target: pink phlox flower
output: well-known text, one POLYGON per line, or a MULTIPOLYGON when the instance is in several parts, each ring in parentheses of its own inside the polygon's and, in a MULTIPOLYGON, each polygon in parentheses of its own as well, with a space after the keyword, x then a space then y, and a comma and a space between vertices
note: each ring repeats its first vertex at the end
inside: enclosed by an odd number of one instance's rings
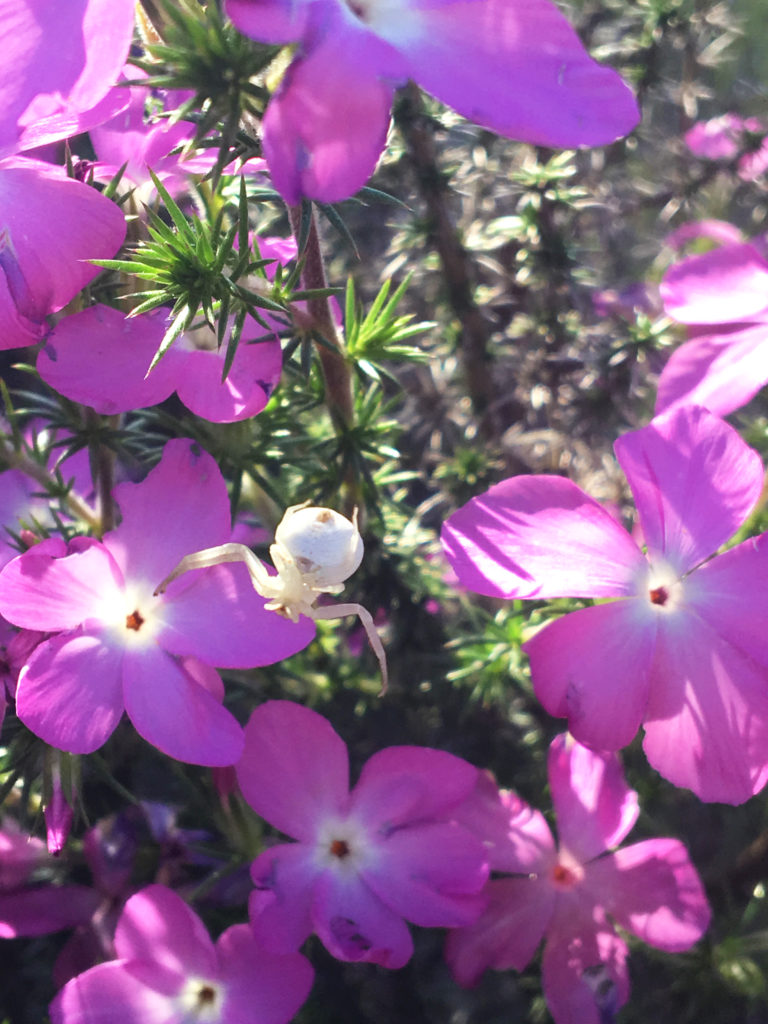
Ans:
POLYGON ((762 493, 763 463, 731 427, 702 408, 685 406, 659 417, 644 428, 624 434, 615 444, 615 453, 631 487, 646 548, 645 552, 602 506, 568 479, 552 476, 520 476, 501 482, 454 513, 443 526, 442 540, 447 555, 461 581, 475 592, 503 598, 611 598, 552 621, 525 644, 536 695, 550 714, 568 718, 570 731, 581 742, 597 750, 616 750, 630 742, 642 722, 645 732, 644 748, 651 764, 675 785, 688 787, 704 800, 741 803, 768 781, 768 641, 764 625, 768 609, 768 535, 751 538, 713 559, 715 552, 743 525, 762 493))
POLYGON ((697 122, 684 136, 685 142, 694 154, 705 159, 729 161, 737 159, 737 174, 745 181, 755 180, 768 169, 768 130, 758 118, 753 117, 743 118, 731 112, 706 121, 697 122))
POLYGON ((9 938, 38 936, 77 926, 90 918, 98 902, 98 896, 88 887, 74 884, 54 885, 50 881, 36 882, 34 875, 40 869, 49 874, 53 863, 43 842, 23 832, 12 818, 5 816, 0 826, 0 938, 9 938))
POLYGON ((371 175, 385 144, 394 89, 412 79, 465 117, 503 135, 546 146, 604 145, 629 132, 639 120, 633 94, 615 72, 592 61, 568 21, 549 0, 527 0, 523 5, 500 0, 227 0, 226 11, 238 28, 262 42, 282 44, 297 43, 297 54, 268 108, 263 125, 263 148, 275 186, 292 205, 304 196, 328 202, 344 199, 359 189, 371 175))
POLYGON ((313 931, 335 958, 347 961, 368 961, 392 968, 402 967, 413 953, 413 942, 405 920, 427 927, 455 927, 476 919, 485 902, 478 894, 487 879, 488 865, 482 843, 451 819, 453 810, 472 792, 479 773, 471 765, 445 752, 421 747, 393 747, 377 752, 364 766, 358 783, 350 792, 347 748, 328 722, 310 709, 285 701, 270 701, 256 709, 247 725, 245 751, 236 769, 243 796, 259 815, 297 842, 269 847, 253 862, 252 877, 256 887, 250 899, 251 922, 258 942, 276 953, 297 949, 313 931))
POLYGON ((68 982, 50 1006, 52 1024, 99 1024, 106 1020, 118 1020, 127 1024, 287 1024, 305 1000, 312 985, 313 971, 307 960, 296 952, 281 957, 258 947, 247 925, 232 925, 214 944, 200 919, 176 893, 162 885, 151 885, 129 898, 117 924, 114 943, 117 959, 99 964, 68 982))
POLYGON ((658 948, 672 953, 687 950, 704 934, 711 915, 700 880, 682 844, 674 839, 653 839, 615 850, 632 829, 639 813, 636 793, 627 787, 617 755, 592 751, 563 734, 552 741, 548 761, 549 780, 557 818, 560 843, 556 845, 544 817, 513 794, 500 790, 485 776, 457 819, 475 830, 488 844, 491 869, 500 876, 488 882, 489 905, 477 922, 449 933, 445 957, 460 984, 473 985, 487 968, 523 970, 545 938, 542 970, 544 994, 556 1024, 603 1024, 628 1000, 627 943, 616 933, 615 924, 658 948))
MULTIPOLYGON (((206 323, 179 337, 151 372, 147 372, 168 325, 166 310, 130 317, 118 310, 98 304, 61 320, 49 335, 38 356, 37 369, 48 384, 64 396, 108 415, 156 405, 176 391, 181 401, 195 414, 214 422, 233 422, 252 417, 264 409, 282 373, 282 350, 277 334, 285 327, 267 314, 264 318, 267 328, 249 316, 228 376, 222 381, 228 339, 218 349, 215 334, 206 323)), ((295 255, 295 248, 281 239, 258 239, 262 258, 284 263, 295 255)))
POLYGON ((141 736, 170 756, 193 763, 218 765, 234 763, 242 750, 242 729, 222 703, 223 685, 214 667, 245 668, 274 662, 304 647, 314 635, 314 624, 306 618, 295 624, 268 610, 252 586, 244 565, 215 566, 175 582, 160 596, 152 592, 185 554, 230 541, 231 527, 227 487, 213 459, 190 440, 170 440, 157 467, 140 484, 120 483, 114 493, 123 521, 100 541, 78 537, 67 546, 59 538, 44 541, 7 565, 0 577, 0 612, 16 626, 57 632, 37 647, 20 674, 16 697, 18 717, 46 742, 70 752, 87 753, 100 747, 116 727, 124 709, 141 736))
POLYGON ((684 403, 704 405, 718 415, 726 415, 747 403, 768 381, 768 263, 761 239, 750 242, 732 241, 706 253, 686 257, 669 268, 661 284, 661 293, 665 311, 672 318, 688 326, 689 341, 680 346, 669 359, 659 380, 656 410, 661 412, 684 403))

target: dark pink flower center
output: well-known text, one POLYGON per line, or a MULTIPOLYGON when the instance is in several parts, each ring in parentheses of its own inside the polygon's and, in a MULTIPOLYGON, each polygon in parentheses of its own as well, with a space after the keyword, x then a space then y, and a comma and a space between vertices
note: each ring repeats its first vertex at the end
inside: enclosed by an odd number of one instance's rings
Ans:
POLYGON ((552 871, 552 880, 558 885, 566 887, 570 887, 577 883, 579 879, 575 872, 561 863, 557 863, 552 871))
POLYGON ((214 1003, 216 999, 216 990, 211 986, 203 983, 198 991, 197 996, 197 1000, 198 1004, 201 1009, 214 1003))
POLYGON ((137 632, 140 630, 145 621, 144 617, 140 613, 138 609, 133 611, 133 612, 126 616, 126 629, 133 630, 137 632))
POLYGON ((667 590, 664 586, 659 586, 650 590, 649 595, 652 604, 662 606, 666 604, 669 597, 669 594, 667 590))
POLYGON ((342 839, 334 839, 331 843, 329 849, 332 855, 340 859, 346 858, 351 852, 348 843, 342 839))

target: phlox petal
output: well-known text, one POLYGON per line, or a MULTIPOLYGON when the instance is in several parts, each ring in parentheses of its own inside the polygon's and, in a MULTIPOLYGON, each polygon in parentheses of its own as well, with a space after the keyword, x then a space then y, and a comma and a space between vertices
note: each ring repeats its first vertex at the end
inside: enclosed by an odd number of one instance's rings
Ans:
POLYGON ((709 925, 710 911, 701 882, 682 843, 675 839, 661 838, 650 840, 623 848, 586 866, 585 884, 618 924, 651 945, 669 952, 680 952, 688 949, 701 938, 709 925))
POLYGON ((330 870, 319 877, 315 886, 312 913, 315 930, 330 953, 338 959, 346 961, 376 963, 382 966, 395 969, 405 965, 413 954, 413 942, 408 928, 401 916, 389 909, 371 890, 357 874, 330 870))
POLYGON ((277 955, 267 951, 257 944, 249 925, 236 925, 227 929, 219 938, 216 945, 220 966, 221 979, 226 987, 221 1017, 229 1024, 283 1024, 292 1019, 309 994, 315 974, 308 961, 301 955, 277 955))
POLYGON ((123 665, 125 709, 136 730, 150 743, 171 757, 188 763, 215 766, 233 765, 242 754, 243 742, 242 729, 233 716, 203 687, 187 674, 179 664, 165 652, 154 646, 126 652, 123 665))
POLYGON ((61 634, 39 645, 20 674, 17 690, 17 714, 29 729, 49 744, 72 753, 85 754, 98 749, 113 732, 123 712, 122 675, 122 650, 103 643, 100 635, 86 632, 61 634))
POLYGON ((187 439, 173 439, 166 444, 160 462, 140 484, 122 483, 113 492, 122 514, 121 525, 105 535, 103 541, 121 567, 126 577, 157 585, 189 553, 229 541, 231 532, 230 508, 226 485, 215 460, 197 444, 187 439), (194 514, 190 508, 190 501, 195 501, 194 514))
POLYGON ((761 456, 746 444, 732 427, 703 408, 683 406, 655 418, 648 426, 622 435, 613 447, 631 487, 651 561, 658 557, 681 576, 710 556, 743 525, 762 492, 764 472, 761 456))
POLYGON ((94 888, 72 884, 60 886, 45 885, 33 888, 24 888, 14 892, 0 892, 0 938, 32 937, 49 934, 64 929, 70 929, 88 923, 101 901, 101 896, 94 888))
POLYGON ((751 538, 706 563, 685 580, 685 605, 725 641, 763 666, 768 666, 768 632, 765 627, 768 620, 768 533, 751 538), (745 584, 749 586, 748 600, 745 600, 745 584))
POLYGON ((430 823, 393 831, 380 846, 380 854, 370 866, 361 868, 360 876, 386 906, 408 920, 423 927, 458 927, 474 921, 485 906, 485 898, 479 894, 488 877, 488 866, 482 841, 455 824, 430 823))
POLYGON ((266 601, 256 593, 244 565, 219 565, 196 573, 176 590, 170 588, 161 610, 163 625, 161 643, 165 649, 177 655, 192 654, 210 664, 225 668, 243 668, 274 663, 295 653, 305 647, 314 638, 315 626, 313 621, 304 616, 294 623, 275 612, 265 608, 266 601))
POLYGON ((628 133, 639 121, 639 113, 632 92, 613 70, 600 66, 590 58, 570 24, 553 3, 543 0, 486 0, 481 4, 468 0, 453 0, 437 4, 430 0, 416 0, 400 18, 392 17, 392 42, 410 61, 409 75, 431 93, 469 119, 503 135, 540 145, 559 147, 606 144, 628 133), (405 33, 400 22, 409 16, 414 28, 405 33))
POLYGON ((592 920, 585 915, 577 921, 570 918, 558 919, 554 929, 548 935, 542 962, 542 983, 548 1007, 556 1024, 602 1024, 606 1020, 613 1019, 617 1010, 626 1003, 629 995, 629 984, 626 967, 627 945, 617 936, 601 911, 596 909, 592 920))
POLYGON ((523 646, 530 660, 533 684, 538 698, 549 713, 557 717, 567 717, 569 730, 579 742, 599 750, 617 750, 630 742, 638 729, 646 709, 650 670, 654 651, 655 629, 653 617, 643 615, 639 600, 627 600, 583 609, 569 614, 549 624, 523 646))
POLYGON ((548 758, 548 774, 557 820, 557 827, 560 843, 582 863, 615 846, 632 830, 639 813, 637 794, 626 783, 618 757, 612 753, 602 753, 586 748, 566 735, 560 735, 551 743, 548 758))
POLYGON ((60 310, 101 270, 88 261, 115 256, 125 236, 125 218, 119 207, 94 189, 67 176, 65 170, 40 161, 18 158, 9 158, 0 162, 0 268, 4 273, 19 313, 30 320, 41 321, 50 313, 60 310))
POLYGON ((67 4, 53 7, 29 0, 1 0, 0 18, 3 64, 0 74, 0 92, 3 114, 0 145, 13 147, 24 127, 53 114, 89 110, 102 99, 116 79, 127 55, 133 33, 134 7, 132 0, 68 0, 67 4))
POLYGON ((294 838, 314 843, 318 826, 326 817, 345 812, 348 798, 349 771, 346 745, 325 718, 304 706, 287 701, 269 701, 254 711, 245 729, 245 749, 237 768, 238 780, 245 799, 258 814, 279 830, 294 838))
POLYGON ((115 936, 115 951, 119 959, 129 960, 134 959, 154 962, 178 974, 189 973, 212 977, 217 973, 216 957, 212 940, 200 919, 177 893, 162 885, 150 885, 132 896, 126 903, 117 925, 115 936))
POLYGON ((529 874, 538 873, 547 865, 554 861, 555 846, 551 832, 543 815, 528 805, 514 793, 500 790, 487 774, 481 773, 477 787, 471 796, 452 814, 452 818, 483 841, 486 848, 490 868, 494 871, 529 874))
POLYGON ((446 752, 429 748, 410 746, 394 746, 377 751, 365 764, 350 799, 350 810, 356 818, 371 827, 385 826, 392 828, 417 820, 422 820, 446 814, 472 793, 478 777, 478 770, 467 762, 446 752))
POLYGON ((110 415, 151 406, 163 401, 173 392, 179 369, 179 354, 173 347, 147 377, 147 371, 160 344, 167 325, 164 315, 155 313, 130 318, 120 311, 101 305, 96 305, 61 320, 48 337, 38 357, 37 370, 47 383, 65 397, 91 407, 101 414, 110 415))
POLYGON ((266 949, 279 954, 294 952, 300 947, 313 931, 311 911, 313 886, 320 870, 315 863, 314 850, 302 844, 283 844, 266 849, 251 865, 251 875, 255 888, 249 898, 249 916, 256 941, 266 949))
POLYGON ((2 265, 0 262, 0 323, 2 327, 2 334, 0 338, 0 350, 3 350, 34 345, 42 338, 45 332, 45 325, 39 321, 24 315, 18 310, 8 277, 2 271, 2 265))
POLYGON ((630 537, 603 507, 566 478, 545 475, 515 477, 499 483, 458 510, 444 523, 441 538, 447 558, 462 584, 479 593, 499 597, 578 597, 619 596, 633 593, 632 577, 643 564, 642 554, 630 537))
POLYGON ((234 422, 254 416, 263 410, 272 392, 279 381, 282 368, 282 350, 277 338, 255 343, 240 342, 229 373, 225 381, 221 380, 226 352, 226 346, 217 351, 196 350, 184 353, 183 367, 178 374, 176 387, 180 400, 195 414, 213 422, 234 422))
POLYGON ((46 631, 70 630, 87 620, 100 618, 106 606, 118 601, 123 583, 119 569, 105 547, 91 540, 78 551, 73 551, 64 557, 54 557, 48 543, 35 546, 9 563, 0 575, 0 613, 10 622, 24 628, 46 631))
POLYGON ((263 121, 263 148, 275 186, 289 204, 297 204, 303 196, 325 202, 334 202, 347 198, 363 186, 373 172, 385 145, 393 90, 370 66, 367 51, 351 46, 346 33, 332 32, 307 57, 298 57, 289 68, 279 90, 271 100, 263 121))
POLYGON ((746 321, 768 310, 768 264, 755 246, 749 243, 725 245, 706 253, 687 257, 670 268, 665 275, 660 287, 661 295, 665 310, 674 319, 687 324, 720 324, 746 321))
POLYGON ((675 350, 663 369, 659 379, 656 407, 657 415, 679 404, 704 406, 717 416, 725 416, 746 404, 768 381, 768 321, 749 324, 742 323, 697 330, 692 338, 675 350))
POLYGON ((737 650, 694 614, 681 614, 668 624, 661 618, 646 719, 644 748, 650 764, 675 785, 690 788, 702 800, 739 804, 760 790, 768 780, 768 692, 765 669, 737 650))
POLYGON ((556 891, 543 881, 525 878, 505 878, 490 881, 485 891, 488 897, 488 906, 478 920, 469 926, 451 931, 448 936, 446 946, 446 959, 456 980, 464 986, 474 985, 486 969, 523 969, 531 960, 549 925, 555 907, 556 891))
POLYGON ((250 0, 225 0, 225 7, 227 15, 240 31, 264 42, 278 44, 291 43, 303 37, 308 24, 312 4, 304 0, 258 0, 258 4, 250 0))
POLYGON ((69 981, 51 1004, 50 1013, 53 1024, 113 1024, 117 1018, 121 1024, 176 1024, 182 1020, 175 998, 183 989, 184 977, 152 963, 136 962, 127 964, 119 960, 99 964, 69 981))

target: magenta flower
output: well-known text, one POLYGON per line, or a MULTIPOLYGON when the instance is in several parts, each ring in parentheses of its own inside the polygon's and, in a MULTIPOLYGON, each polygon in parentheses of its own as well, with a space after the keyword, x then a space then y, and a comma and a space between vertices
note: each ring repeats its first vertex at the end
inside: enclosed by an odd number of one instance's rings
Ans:
POLYGON ((153 596, 153 590, 186 553, 229 541, 232 535, 227 487, 213 459, 190 440, 177 440, 167 443, 162 460, 141 484, 121 483, 114 493, 123 516, 121 525, 104 536, 102 543, 84 537, 73 540, 68 548, 57 538, 41 543, 9 563, 0 576, 0 613, 17 626, 58 633, 37 646, 19 676, 16 713, 29 728, 49 744, 74 753, 89 753, 102 745, 117 725, 124 709, 141 736, 173 758, 198 764, 219 765, 234 763, 242 748, 242 729, 222 704, 222 682, 212 666, 244 668, 274 662, 304 647, 313 636, 314 626, 307 618, 293 623, 265 609, 265 601, 255 593, 244 566, 218 566, 176 581, 163 595, 153 596))
POLYGON ((737 158, 737 170, 739 177, 746 181, 754 180, 768 169, 768 131, 760 120, 754 117, 744 118, 731 112, 706 121, 697 122, 683 137, 689 148, 696 156, 707 159, 729 161, 737 158))
POLYGON ((560 841, 557 847, 543 815, 509 792, 500 792, 486 776, 461 820, 478 831, 488 844, 491 870, 513 877, 496 878, 487 884, 489 905, 477 922, 448 934, 446 957, 454 975, 462 985, 473 985, 487 968, 523 970, 546 936, 542 968, 544 993, 555 1024, 598 1024, 609 1019, 628 1000, 627 944, 615 931, 614 923, 656 948, 675 953, 689 949, 707 929, 711 913, 702 886, 682 844, 674 839, 652 839, 610 852, 628 835, 638 818, 637 794, 627 787, 616 755, 591 751, 563 734, 554 740, 549 751, 548 770, 560 841))
POLYGON ((713 559, 712 555, 744 523, 761 494, 764 470, 759 456, 726 424, 699 407, 683 407, 619 438, 614 449, 634 495, 645 552, 599 503, 567 479, 551 476, 521 476, 504 481, 458 510, 443 526, 443 545, 460 581, 475 592, 505 598, 614 598, 554 620, 526 643, 535 691, 548 713, 568 719, 570 732, 581 742, 597 750, 615 750, 629 743, 642 723, 645 731, 644 747, 650 764, 676 785, 689 787, 703 800, 739 803, 758 791, 768 779, 768 636, 764 627, 768 606, 768 534, 750 539, 713 559))
POLYGON ((685 403, 703 405, 718 415, 726 415, 748 402, 768 381, 768 263, 761 242, 732 242, 706 253, 686 257, 667 271, 661 286, 661 295, 667 315, 689 326, 689 340, 675 351, 664 368, 659 380, 656 410, 660 412, 685 403))
POLYGON ((639 120, 633 95, 616 73, 593 62, 566 19, 549 0, 527 0, 524 4, 496 0, 227 0, 226 11, 241 31, 266 43, 298 43, 298 53, 268 109, 263 124, 264 151, 275 186, 289 203, 297 203, 303 196, 329 202, 345 199, 360 188, 371 175, 384 148, 394 90, 411 78, 464 116, 503 135, 546 146, 565 147, 604 145, 629 132, 639 120))
POLYGON ((475 920, 485 903, 478 895, 488 875, 483 844, 451 820, 452 811, 472 792, 479 774, 471 765, 448 753, 421 747, 392 747, 378 752, 366 763, 356 786, 350 793, 348 757, 344 743, 326 720, 306 707, 283 701, 270 701, 255 710, 247 726, 245 751, 236 771, 245 800, 269 823, 298 842, 270 847, 253 862, 252 875, 256 888, 250 899, 250 914, 257 942, 276 953, 296 950, 314 930, 334 957, 348 961, 368 961, 392 968, 404 966, 414 950, 405 919, 422 926, 453 927, 475 920))
POLYGON ((118 959, 97 965, 67 983, 50 1006, 52 1024, 99 1024, 115 1020, 129 1024, 287 1024, 305 1000, 312 985, 313 971, 307 960, 298 953, 280 956, 259 949, 246 924, 229 927, 214 944, 200 919, 175 892, 161 885, 151 885, 128 899, 117 925, 114 946, 118 959))

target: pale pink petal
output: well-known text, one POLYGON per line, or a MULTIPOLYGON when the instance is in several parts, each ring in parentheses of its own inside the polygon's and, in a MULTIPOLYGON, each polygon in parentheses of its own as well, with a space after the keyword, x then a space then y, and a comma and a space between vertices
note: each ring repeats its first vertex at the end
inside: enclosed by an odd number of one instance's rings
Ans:
POLYGON ((164 624, 158 640, 166 650, 178 655, 192 654, 207 663, 221 667, 244 668, 274 663, 303 649, 315 636, 315 622, 303 615, 296 624, 265 606, 266 601, 256 593, 244 565, 233 564, 217 566, 190 574, 178 588, 170 589, 159 613, 164 624))
POLYGON ((231 926, 219 938, 216 945, 222 983, 226 986, 221 1016, 229 1024, 285 1024, 292 1019, 308 996, 313 983, 314 973, 308 959, 298 954, 278 955, 267 951, 256 943, 253 933, 247 924, 231 926))
POLYGON ((561 148, 602 145, 630 132, 640 119, 637 105, 629 88, 612 69, 598 65, 588 55, 575 32, 559 9, 547 0, 487 0, 480 4, 471 0, 454 0, 437 4, 432 0, 413 1, 389 20, 391 26, 372 26, 410 59, 409 74, 427 90, 467 118, 501 134, 536 144, 561 148))
POLYGON ((343 961, 367 962, 394 969, 404 966, 413 954, 413 942, 409 931, 401 916, 393 912, 379 900, 355 873, 329 870, 318 878, 315 888, 312 913, 316 933, 332 955, 343 961))
POLYGON ((462 759, 443 751, 417 746, 395 746, 385 748, 377 752, 366 762, 350 799, 350 810, 358 820, 364 821, 372 828, 383 827, 394 828, 412 821, 423 820, 447 814, 472 793, 478 778, 478 770, 462 759))
POLYGON ((462 584, 479 593, 499 597, 588 597, 629 595, 634 592, 632 578, 645 561, 637 546, 606 509, 566 478, 543 475, 515 477, 501 482, 463 506, 444 523, 441 537, 446 556, 462 584))
POLYGON ((359 190, 370 177, 385 146, 393 88, 379 77, 368 61, 368 54, 343 32, 330 32, 309 55, 296 59, 288 69, 279 90, 269 104, 263 123, 263 149, 274 185, 289 204, 297 204, 303 196, 325 202, 335 202, 347 198, 359 190))
POLYGON ((257 813, 276 828, 294 838, 314 842, 318 826, 325 818, 345 813, 348 796, 349 774, 347 747, 327 720, 310 709, 288 701, 268 701, 254 711, 245 729, 245 749, 237 768, 238 780, 245 799, 257 813))
POLYGON ((177 893, 163 885, 151 885, 134 894, 126 903, 115 930, 115 951, 118 958, 126 960, 136 959, 156 963, 177 974, 195 974, 210 977, 217 975, 217 961, 213 943, 200 919, 177 893))
POLYGON ((608 1020, 614 1020, 617 1010, 626 1003, 629 995, 629 983, 626 965, 628 950, 623 940, 617 936, 601 911, 596 907, 593 919, 583 913, 575 918, 559 914, 553 929, 548 935, 542 962, 542 983, 548 1007, 556 1024, 603 1024, 608 1020))
POLYGON ((73 753, 86 754, 98 749, 113 732, 123 712, 123 701, 121 671, 123 652, 119 648, 106 645, 99 634, 79 633, 60 634, 38 646, 20 675, 17 690, 17 715, 30 730, 51 745, 73 753))
POLYGON ((653 669, 645 727, 644 748, 650 764, 675 785, 691 788, 701 800, 739 804, 760 790, 768 780, 768 675, 765 670, 725 641, 695 613, 680 612, 672 617, 660 616, 656 657, 653 669))
POLYGON ((395 830, 378 843, 378 855, 372 863, 361 867, 360 876, 385 905, 399 915, 423 927, 457 927, 468 924, 477 919, 486 902, 479 894, 488 878, 488 865, 482 841, 455 824, 427 823, 395 830))
POLYGON ((696 122, 683 136, 685 143, 695 155, 712 160, 733 158, 739 151, 738 138, 744 127, 744 121, 739 117, 731 112, 709 120, 696 122))
POLYGON ((279 954, 295 952, 313 931, 311 912, 313 888, 320 870, 317 865, 314 847, 297 843, 269 847, 251 864, 251 875, 255 888, 249 899, 249 913, 255 940, 266 949, 279 954))
POLYGON ((660 287, 661 295, 665 310, 673 318, 687 324, 718 324, 748 320, 768 310, 768 264, 756 247, 749 243, 724 245, 707 253, 687 257, 670 268, 665 275, 660 287))
POLYGON ((52 1024, 115 1024, 117 1019, 122 1024, 177 1024, 179 1018, 176 997, 183 988, 186 977, 170 972, 154 963, 111 961, 96 966, 69 981, 52 1003, 50 1009, 52 1024))
POLYGON ((250 344, 243 339, 239 345, 231 368, 226 380, 222 382, 226 346, 217 351, 199 350, 185 353, 183 366, 178 372, 176 387, 180 400, 195 414, 213 422, 234 422, 254 416, 264 409, 272 392, 279 381, 282 368, 282 352, 280 342, 276 339, 250 344))
POLYGON ((158 585, 186 554, 229 541, 231 532, 230 508, 226 485, 215 460, 196 443, 186 439, 173 439, 166 444, 161 461, 140 484, 122 483, 114 491, 123 518, 120 526, 104 536, 104 544, 110 551, 128 579, 158 585))
POLYGON ((555 738, 550 746, 548 758, 548 774, 553 803, 557 819, 557 829, 561 847, 564 847, 582 863, 615 846, 624 839, 634 826, 639 813, 637 793, 629 788, 625 780, 619 759, 615 754, 590 750, 564 734, 555 738))
POLYGON ((657 417, 646 427, 626 433, 615 442, 614 449, 632 490, 650 560, 660 557, 662 562, 680 576, 713 554, 744 522, 754 507, 762 491, 764 471, 760 455, 749 447, 732 427, 703 408, 682 406, 657 417))
POLYGON ((548 885, 537 878, 506 878, 490 881, 485 890, 489 900, 487 908, 475 923, 449 932, 445 952, 447 962, 456 980, 464 986, 474 986, 486 969, 504 970, 511 968, 522 970, 531 960, 548 927, 555 906, 556 892, 548 885))
POLYGON ((91 540, 88 547, 63 557, 54 557, 41 545, 35 546, 9 563, 0 574, 0 613, 9 621, 24 628, 46 631, 73 629, 86 620, 101 618, 106 607, 120 602, 123 583, 119 569, 106 548, 91 540))
POLYGON ((99 905, 102 897, 95 889, 80 885, 71 884, 62 886, 48 885, 23 889, 16 892, 0 892, 0 938, 30 937, 44 935, 85 924, 89 921, 99 905))
POLYGON ((126 652, 123 667, 125 709, 135 728, 143 738, 169 756, 183 762, 212 766, 223 766, 235 763, 242 753, 243 743, 242 729, 234 717, 204 688, 188 675, 174 659, 155 646, 126 652))
POLYGON ((549 624, 523 646, 530 660, 532 678, 537 697, 551 715, 567 718, 569 731, 582 743, 598 750, 616 750, 628 744, 637 731, 646 709, 650 671, 655 643, 655 628, 652 616, 645 616, 642 599, 598 605, 571 613, 549 624))
POLYGON ((116 87, 109 90, 105 96, 94 106, 85 111, 69 110, 62 112, 56 112, 33 121, 24 128, 15 147, 19 151, 34 150, 91 130, 96 126, 117 115, 125 108, 127 101, 125 90, 116 87))
POLYGON ((0 221, 2 225, 0 244, 0 265, 19 313, 30 320, 40 321, 50 313, 60 309, 101 271, 89 261, 114 256, 125 237, 125 218, 120 208, 96 190, 67 176, 65 170, 42 162, 20 158, 11 158, 0 162, 0 221))
POLYGON ((768 534, 762 534, 747 540, 706 563, 684 581, 685 607, 691 610, 725 641, 764 666, 768 666, 768 559, 768 534), (745 581, 749 582, 749 597, 745 600, 745 581))
POLYGON ((731 324, 723 327, 697 330, 695 336, 678 348, 669 359, 659 378, 656 406, 657 414, 683 403, 704 406, 717 416, 725 416, 746 404, 768 381, 768 321, 751 324, 731 324))
POLYGON ((128 318, 124 313, 103 305, 97 305, 60 320, 48 337, 38 356, 37 369, 43 379, 54 389, 69 399, 91 407, 101 414, 110 415, 151 406, 163 401, 173 392, 180 368, 179 354, 172 348, 147 377, 147 371, 161 343, 167 325, 165 313, 128 318))
POLYGON ((650 840, 623 848, 586 866, 584 884, 618 924, 651 945, 669 952, 680 952, 688 949, 701 938, 709 925, 710 911, 701 881, 682 843, 675 839, 661 838, 650 840))
POLYGON ((529 806, 514 793, 499 789, 489 774, 481 772, 476 790, 451 814, 451 818, 481 839, 486 847, 490 868, 494 871, 525 874, 540 873, 554 860, 555 847, 551 832, 543 815, 529 806))

